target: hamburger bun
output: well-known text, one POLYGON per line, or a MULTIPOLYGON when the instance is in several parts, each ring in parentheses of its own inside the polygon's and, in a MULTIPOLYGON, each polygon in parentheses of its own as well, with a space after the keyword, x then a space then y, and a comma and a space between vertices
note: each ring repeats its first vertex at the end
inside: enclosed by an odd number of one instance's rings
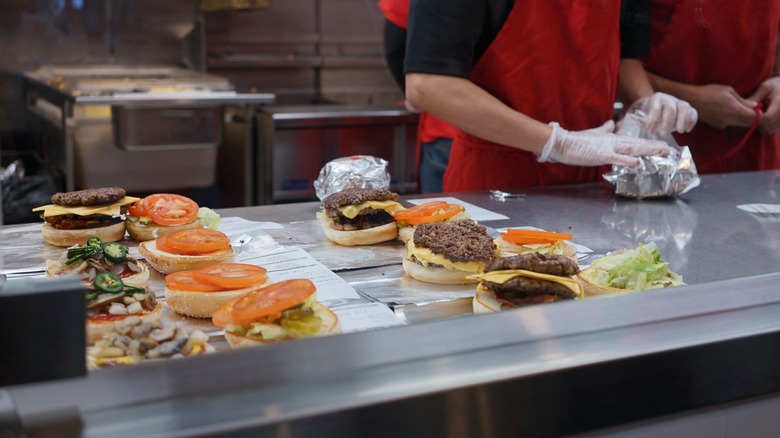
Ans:
POLYGON ((76 245, 85 245, 88 238, 96 235, 106 242, 120 241, 125 235, 126 226, 124 220, 110 225, 101 227, 80 229, 57 229, 48 223, 44 223, 42 227, 42 237, 43 241, 52 245, 60 247, 68 247, 76 245))
MULTIPOLYGON (((98 321, 87 319, 86 328, 86 339, 87 345, 91 345, 95 343, 108 333, 114 331, 116 324, 125 318, 112 321, 98 321)), ((162 302, 158 301, 155 307, 152 311, 146 311, 138 315, 143 321, 158 324, 160 324, 163 306, 162 302)), ((135 315, 127 315, 127 317, 133 316, 135 315)))
POLYGON ((578 261, 575 247, 567 241, 560 240, 553 244, 518 244, 511 242, 500 237, 495 239, 495 243, 497 247, 497 252, 499 257, 506 257, 534 252, 538 252, 546 254, 553 254, 565 256, 576 262, 578 261))
POLYGON ((222 304, 247 292, 264 288, 273 282, 267 277, 265 282, 245 288, 215 292, 210 292, 190 291, 174 289, 166 287, 164 292, 166 299, 166 303, 175 311, 180 314, 197 318, 210 318, 214 310, 222 304))
MULTIPOLYGON (((581 271, 577 276, 577 278, 583 286, 586 298, 587 297, 630 293, 640 291, 640 290, 620 288, 600 285, 595 282, 593 278, 595 270, 592 266, 581 271)), ((667 274, 668 281, 664 283, 663 287, 671 287, 675 286, 674 279, 671 274, 667 274)))
POLYGON ((199 228, 204 226, 200 219, 196 219, 196 220, 187 224, 175 226, 167 226, 156 224, 157 223, 143 224, 137 220, 126 220, 126 226, 128 235, 134 240, 141 242, 146 241, 153 240, 161 236, 166 235, 178 230, 190 228, 199 228))
POLYGON ((218 263, 227 263, 232 262, 235 256, 235 252, 231 246, 224 249, 200 255, 184 255, 171 253, 160 250, 157 246, 155 240, 145 241, 140 243, 138 248, 139 252, 147 261, 151 266, 159 272, 166 274, 179 271, 191 269, 195 269, 218 263))
POLYGON ((425 282, 439 284, 462 284, 477 283, 477 280, 466 278, 475 272, 471 272, 458 270, 452 270, 439 266, 423 266, 404 257, 402 264, 404 271, 413 278, 425 282))
POLYGON ((337 244, 345 246, 355 246, 375 244, 392 240, 398 238, 398 228, 394 222, 383 225, 365 229, 355 230, 337 230, 331 227, 327 220, 322 220, 322 228, 329 240, 337 244))
MULTIPOLYGON (((319 317, 322 321, 322 326, 319 333, 315 334, 314 337, 338 334, 342 332, 340 322, 336 314, 331 311, 331 309, 316 301, 312 306, 315 315, 319 317)), ((230 346, 236 348, 250 347, 255 346, 264 345, 291 340, 295 338, 265 340, 255 337, 242 336, 225 330, 225 338, 230 346)))

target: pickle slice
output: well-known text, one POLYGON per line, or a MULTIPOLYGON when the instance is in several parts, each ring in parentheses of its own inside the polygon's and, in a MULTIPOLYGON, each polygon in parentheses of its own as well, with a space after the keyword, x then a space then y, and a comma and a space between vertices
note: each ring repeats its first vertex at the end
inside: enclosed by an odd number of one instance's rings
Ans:
POLYGON ((292 319, 282 319, 280 322, 281 327, 285 329, 300 335, 313 335, 318 333, 322 325, 322 320, 318 316, 311 315, 300 318, 292 319))

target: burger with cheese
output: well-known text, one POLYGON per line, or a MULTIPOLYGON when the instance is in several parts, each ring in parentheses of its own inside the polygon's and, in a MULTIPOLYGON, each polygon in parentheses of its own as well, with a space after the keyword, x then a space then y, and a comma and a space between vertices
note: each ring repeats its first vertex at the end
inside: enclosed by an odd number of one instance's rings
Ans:
POLYGON ((45 242, 55 246, 66 247, 77 245, 84 245, 90 237, 97 236, 103 241, 107 242, 120 240, 124 237, 126 228, 123 216, 125 207, 139 200, 139 198, 127 196, 124 189, 116 187, 108 188, 93 188, 70 192, 63 192, 55 193, 51 198, 52 204, 34 208, 33 211, 43 211, 42 216, 45 222, 42 228, 42 237, 45 242))
POLYGON ((405 208, 397 202, 398 194, 385 189, 375 189, 353 188, 331 194, 323 200, 323 211, 317 213, 317 217, 322 221, 322 227, 328 239, 338 244, 347 246, 370 245, 395 239, 398 235, 398 230, 393 215, 405 208))
POLYGON ((406 242, 407 254, 402 263, 404 271, 413 278, 430 283, 447 284, 459 284, 474 283, 478 280, 467 278, 471 275, 482 272, 486 264, 495 258, 495 246, 485 227, 471 220, 422 224, 417 227, 412 238, 406 242))
POLYGON ((566 257, 558 255, 548 255, 536 252, 514 256, 497 258, 486 266, 483 273, 471 277, 480 281, 472 302, 474 314, 487 313, 522 306, 574 299, 583 297, 583 287, 573 276, 580 272, 577 263, 566 257))

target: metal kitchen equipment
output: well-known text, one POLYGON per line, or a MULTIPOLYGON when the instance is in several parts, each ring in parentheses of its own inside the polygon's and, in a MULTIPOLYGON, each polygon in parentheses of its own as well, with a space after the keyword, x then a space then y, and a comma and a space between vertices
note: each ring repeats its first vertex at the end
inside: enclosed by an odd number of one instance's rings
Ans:
MULTIPOLYGON (((240 104, 251 113, 254 105, 274 102, 274 94, 238 94, 227 79, 191 70, 167 66, 143 66, 99 65, 95 66, 46 66, 24 73, 26 98, 28 108, 56 129, 61 140, 49 153, 64 173, 66 190, 102 186, 121 186, 132 192, 208 187, 214 183, 217 166, 217 153, 223 137, 225 107, 240 104)), ((232 158, 245 162, 251 152, 251 140, 240 150, 248 155, 232 158)))
POLYGON ((323 165, 336 158, 354 155, 371 155, 387 160, 391 179, 390 189, 402 194, 416 192, 416 142, 418 115, 397 106, 333 105, 296 105, 292 106, 266 106, 257 112, 257 138, 255 170, 255 204, 261 205, 265 204, 316 199, 313 183, 323 165))

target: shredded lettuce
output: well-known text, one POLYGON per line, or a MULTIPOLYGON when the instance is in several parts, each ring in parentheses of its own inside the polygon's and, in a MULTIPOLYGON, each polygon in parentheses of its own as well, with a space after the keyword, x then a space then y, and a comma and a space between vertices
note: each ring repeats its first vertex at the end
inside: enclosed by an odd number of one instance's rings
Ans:
POLYGON ((213 210, 209 208, 205 207, 200 207, 197 216, 205 226, 216 231, 221 223, 221 217, 213 210))
POLYGON ((668 269, 668 262, 662 259, 655 242, 644 245, 642 244, 636 249, 628 249, 621 253, 608 256, 595 261, 592 266, 592 272, 591 280, 598 285, 633 290, 657 289, 667 286, 677 286, 682 285, 682 277, 668 269))

